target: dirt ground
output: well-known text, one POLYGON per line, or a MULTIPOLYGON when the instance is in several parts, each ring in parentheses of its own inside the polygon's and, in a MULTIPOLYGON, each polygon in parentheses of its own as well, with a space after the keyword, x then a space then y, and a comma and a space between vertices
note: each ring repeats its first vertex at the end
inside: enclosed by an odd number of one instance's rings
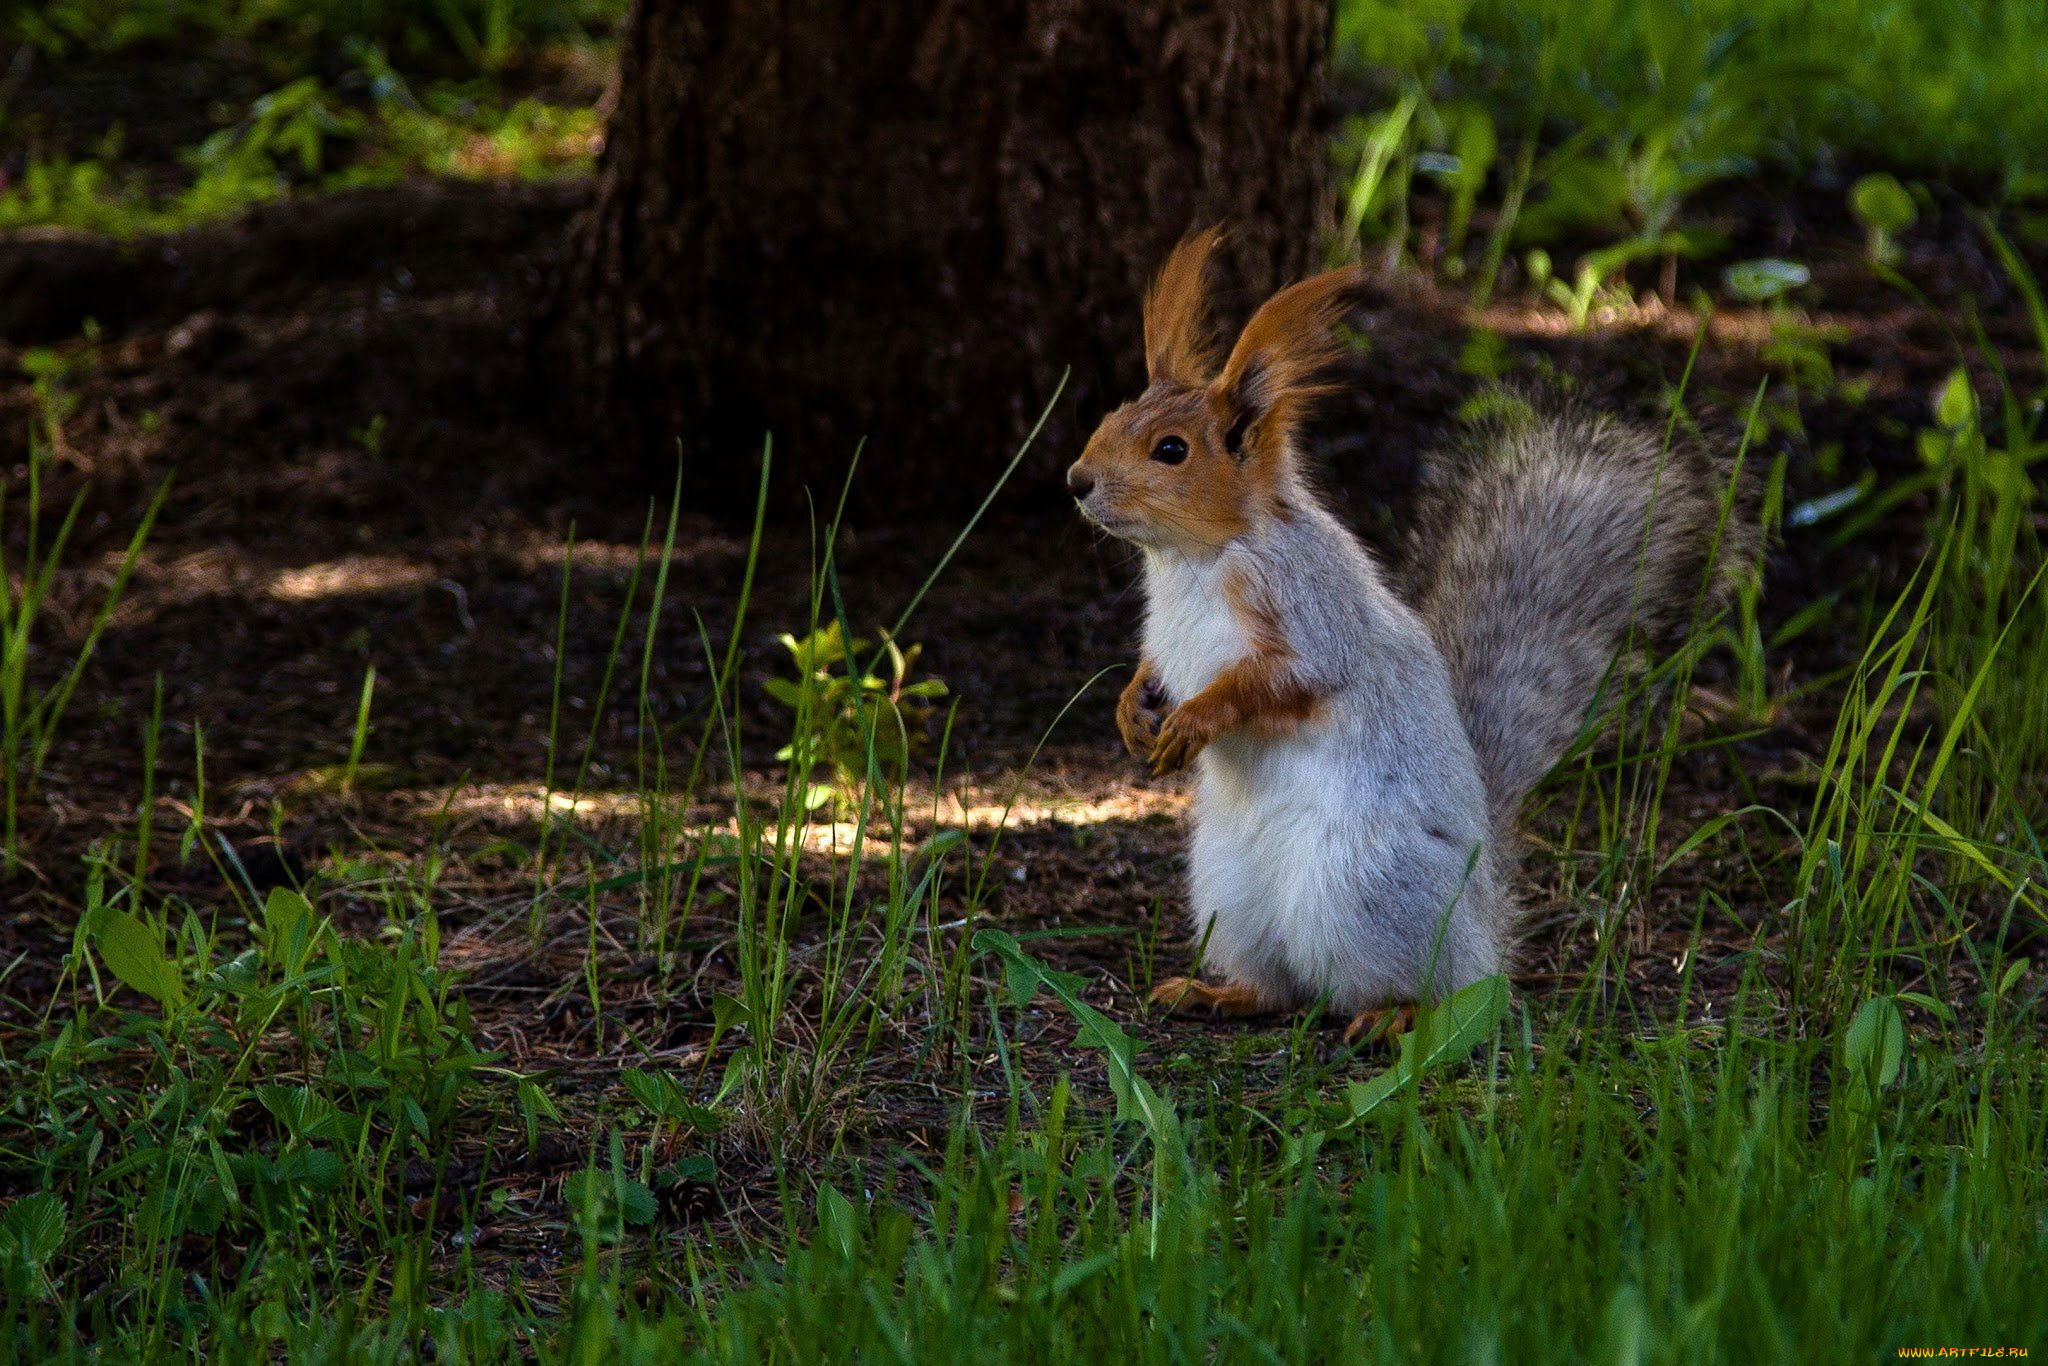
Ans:
MULTIPOLYGON (((85 852, 95 840, 133 837, 154 687, 163 688, 154 885, 203 906, 227 902, 211 865, 177 858, 203 728, 210 827, 236 845, 259 887, 365 858, 445 856, 438 901, 448 960, 463 967, 479 1042, 592 1105, 615 1084, 625 1029, 662 1059, 702 1059, 714 996, 734 975, 716 910, 687 929, 690 993, 659 992, 651 964, 631 952, 629 896, 606 899, 597 1016, 583 975, 588 925, 580 899, 551 897, 538 945, 527 926, 534 874, 511 845, 532 846, 540 807, 564 544, 573 525, 577 545, 561 665, 566 736, 586 729, 656 480, 549 422, 527 323, 548 279, 548 254, 582 189, 422 185, 264 209, 231 226, 126 247, 29 234, 0 242, 0 452, 18 497, 33 398, 20 364, 29 345, 52 345, 72 363, 53 502, 91 484, 75 552, 55 591, 64 638, 75 643, 144 504, 167 476, 172 490, 133 584, 87 672, 26 831, 27 868, 0 882, 0 958, 16 959, 9 999, 43 1001, 73 940, 85 852), (365 669, 376 668, 373 722, 359 791, 337 790, 365 669)), ((942 824, 966 822, 981 843, 1034 747, 1045 742, 997 855, 997 924, 1070 932, 1034 946, 1089 979, 1087 995, 1165 1059, 1276 1056, 1272 1035, 1225 1024, 1145 1017, 1141 977, 1184 970, 1190 954, 1178 927, 1179 782, 1149 780, 1119 750, 1110 716, 1120 674, 1095 682, 1047 735, 1061 709, 1100 669, 1129 661, 1140 607, 1130 553, 1093 535, 1057 503, 1024 491, 1000 501, 906 631, 961 702, 941 795, 919 779, 942 824)), ((2024 317, 1964 226, 1920 244, 1906 266, 1932 308, 1873 284, 1837 208, 1754 198, 1722 209, 1741 253, 1788 255, 1814 266, 1807 317, 1835 328, 1836 391, 1802 398, 1806 435, 1771 438, 1791 456, 1791 501, 1907 466, 1934 387, 1955 362, 1960 299, 1976 298, 1992 335, 2020 355, 2024 317), (1839 444, 1839 470, 1823 474, 1811 453, 1839 444)), ((1424 457, 1478 383, 1458 366, 1472 323, 1459 299, 1391 283, 1362 318, 1357 392, 1326 433, 1327 486, 1349 516, 1391 548, 1424 457)), ((1698 316, 1654 301, 1585 334, 1519 299, 1488 312, 1518 375, 1648 414, 1683 370, 1698 316)), ((1665 826, 1673 843, 1705 818, 1758 798, 1796 804, 1827 739, 1839 695, 1823 689, 1756 736, 1691 754, 1675 777, 1665 826)), ((671 570, 674 603, 654 659, 658 721, 694 737, 710 678, 689 612, 720 642, 739 592, 746 536, 685 512, 671 570)), ((760 685, 784 666, 777 633, 802 628, 811 554, 808 531, 786 521, 767 537, 739 688, 764 788, 782 715, 760 685)), ((1911 570, 1922 509, 1903 508, 1892 531, 1835 551, 1804 535, 1773 552, 1767 618, 1779 622, 1833 587, 1853 602, 1911 570)), ((856 626, 890 620, 958 529, 869 519, 844 534, 839 569, 856 626)), ((942 1139, 957 1102, 956 1072, 917 1067, 918 1020, 905 1020, 893 1078, 845 1100, 849 1130, 908 1147, 942 1139)), ((1533 933, 1517 987, 1537 999, 1575 982, 1590 952, 1592 913, 1559 895, 1561 869, 1539 846, 1529 868, 1533 933)), ((1669 999, 1708 865, 1677 869, 1634 927, 1628 983, 1646 1005, 1669 999)), ((1710 411, 1738 413, 1770 371, 1758 354, 1771 329, 1761 309, 1725 309, 1714 316, 1690 393, 1710 411)), ((603 728, 583 827, 600 869, 631 866, 637 825, 612 795, 631 789, 632 713, 615 709, 603 728)), ((1860 644, 1854 610, 1799 643, 1791 673, 1813 679, 1843 665, 1860 644)), ((770 1169, 738 1139, 721 1161, 732 1206, 770 1169)), ((583 1156, 574 1131, 518 1157, 542 1181, 583 1156)), ((1727 964, 1750 930, 1707 919, 1708 963, 1727 964)), ((344 896, 336 910, 371 931, 384 912, 344 896)), ((1045 1048, 1046 1070, 1091 1068, 1088 1054, 1045 1048)), ((1704 1011, 1735 969, 1711 967, 1699 979, 1704 1011)), ((1049 1043, 1071 1028, 1049 1011, 1030 1017, 1049 1043)), ((544 1238, 506 1237, 537 1258, 544 1238)))

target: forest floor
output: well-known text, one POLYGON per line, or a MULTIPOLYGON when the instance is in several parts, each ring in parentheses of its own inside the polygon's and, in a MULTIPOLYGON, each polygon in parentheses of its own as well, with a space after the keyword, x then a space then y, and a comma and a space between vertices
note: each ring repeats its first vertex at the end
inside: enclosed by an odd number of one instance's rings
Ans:
MULTIPOLYGON (((24 864, 2 882, 0 1033, 32 1032, 67 969, 91 847, 133 840, 143 792, 154 789, 153 892, 233 915, 217 865, 177 847, 196 797, 195 737, 204 732, 205 831, 238 852, 252 893, 318 882, 338 927, 374 937, 387 916, 371 887, 401 863, 425 880, 477 1045, 548 1085, 560 1113, 529 1152, 486 1154, 518 1133, 472 1134, 452 1176, 512 1193, 478 1229, 478 1254, 538 1281, 561 1254, 560 1180, 583 1164, 632 1064, 718 1073, 712 999, 735 988, 733 888, 712 875, 660 965, 644 946, 633 715, 618 706, 596 726, 595 763, 581 786, 545 776, 558 668, 566 738, 589 728, 651 505, 648 480, 538 420, 527 327, 555 240, 583 193, 575 182, 527 188, 427 183, 266 207, 230 225, 127 247, 45 234, 0 241, 8 345, 0 345, 0 452, 11 469, 42 404, 23 367, 35 342, 64 407, 49 499, 89 486, 85 516, 51 595, 63 635, 75 642, 151 495, 168 478, 169 499, 78 693, 24 831, 24 864), (575 854, 538 875, 533 858, 545 801, 573 812, 575 854), (367 741, 357 764, 349 756, 366 671, 375 668, 367 741), (159 687, 161 727, 152 778, 143 756, 159 687)), ((1000 498, 904 632, 959 703, 942 777, 922 755, 907 806, 907 841, 962 827, 993 871, 972 919, 1026 935, 1044 962, 1082 975, 1085 999, 1127 1028, 1166 1079, 1194 1085, 1228 1059, 1234 1087, 1276 1095, 1287 1083, 1289 1026, 1151 1016, 1141 1004, 1153 979, 1188 968, 1178 867, 1185 783, 1149 780, 1118 748, 1110 714, 1140 613, 1132 556, 1054 505, 1000 498)), ((1798 311, 1724 307, 1710 319, 1688 397, 1698 409, 1739 414, 1762 382, 1781 420, 1762 453, 1790 455, 1788 503, 1818 499, 1870 469, 1891 480, 1956 353, 1956 301, 1971 296, 2016 368, 2031 366, 2020 303, 1964 230, 1923 243, 1906 265, 1927 304, 1873 281, 1847 223, 1756 199, 1724 212, 1816 272, 1798 311), (1832 374, 1798 383, 1768 350, 1795 326, 1822 348, 1832 374)), ((1657 301, 1578 333, 1551 307, 1512 300, 1475 317, 1460 297, 1393 282, 1358 324, 1367 341, 1355 403, 1328 447, 1327 486, 1350 517, 1397 549, 1399 513, 1424 451, 1456 434, 1458 406, 1490 376, 1539 381, 1649 413, 1677 384, 1702 319, 1657 301), (1475 368, 1470 341, 1482 329, 1501 343, 1475 368)), ((1771 661, 1784 703, 1764 724, 1682 756, 1666 793, 1665 851, 1715 814, 1810 793, 1866 623, 1853 602, 1898 591, 1924 545, 1925 507, 1909 505, 1846 547, 1796 527, 1770 557, 1766 630, 1834 591, 1847 603, 1771 661)), ((830 1105, 820 1149, 888 1165, 943 1146, 964 1087, 983 1084, 995 1057, 936 1067, 919 1020, 904 1017, 830 1105)), ((1752 906, 1700 912, 1697 891, 1727 869, 1702 856, 1631 908, 1622 991, 1646 1017, 1672 1013, 1688 948, 1700 956, 1686 1009, 1697 1019, 1727 1013, 1758 915, 1752 906)), ((691 613, 722 642, 747 568, 747 534, 683 509, 670 564, 671 627, 650 657, 654 720, 693 736, 712 689, 691 613)), ((777 634, 806 629, 815 552, 807 529, 780 524, 763 541, 735 693, 751 737, 787 736, 787 718, 763 686, 789 669, 777 634)), ((1581 979, 1599 940, 1597 912, 1571 898, 1561 813, 1549 812, 1527 866, 1531 934, 1514 985, 1537 1002, 1581 979)), ((857 630, 892 619, 959 528, 866 517, 841 533, 838 570, 857 630)), ((740 1221, 774 1203, 782 1143, 759 1126, 737 1125, 717 1141, 717 1180, 695 1191, 690 1217, 740 1221)), ((1100 1056, 1072 1048, 1073 1021, 1048 1007, 1013 1041, 1017 1066, 1100 1093, 1100 1056)), ((811 912, 794 929, 793 1045, 826 970, 805 945, 829 920, 811 912)), ((941 886, 937 938, 968 933, 965 885, 941 886)), ((1308 1044, 1338 1074, 1371 1069, 1325 1027, 1308 1044)), ((761 740, 745 761, 750 792, 773 793, 782 772, 761 740)), ((731 794, 699 798, 679 824, 705 830, 731 819, 731 794)), ((822 823, 807 868, 845 857, 846 826, 822 823)), ((1709 657, 1700 684, 1726 691, 1727 662, 1709 657)))

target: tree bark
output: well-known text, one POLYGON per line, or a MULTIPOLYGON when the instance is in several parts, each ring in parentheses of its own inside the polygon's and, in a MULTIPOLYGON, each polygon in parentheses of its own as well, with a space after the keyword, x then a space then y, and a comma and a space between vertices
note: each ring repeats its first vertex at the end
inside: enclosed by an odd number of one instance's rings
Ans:
POLYGON ((763 433, 774 433, 780 504, 801 484, 829 503, 858 441, 868 440, 855 498, 887 509, 928 510, 978 501, 1069 368, 1067 388, 1029 459, 1024 481, 1048 488, 1100 414, 1143 385, 1138 304, 1151 271, 1190 228, 1223 221, 1234 233, 1218 278, 1225 317, 1316 264, 1328 220, 1323 107, 1331 0, 636 0, 623 32, 619 92, 593 205, 575 229, 553 332, 602 437, 668 469, 680 442, 692 504, 717 512, 751 509, 763 433))

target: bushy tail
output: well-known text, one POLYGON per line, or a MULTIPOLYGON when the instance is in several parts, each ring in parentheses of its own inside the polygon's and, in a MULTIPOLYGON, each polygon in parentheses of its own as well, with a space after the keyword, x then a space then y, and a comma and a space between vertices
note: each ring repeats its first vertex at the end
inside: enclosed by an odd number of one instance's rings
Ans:
POLYGON ((1540 418, 1526 413, 1497 427, 1447 469, 1425 501, 1409 575, 1409 600, 1424 617, 1449 665, 1465 725, 1477 753, 1496 830, 1509 830, 1523 799, 1576 738, 1602 680, 1631 633, 1642 645, 1667 642, 1723 596, 1733 577, 1752 564, 1757 538, 1753 508, 1728 464, 1688 444, 1666 450, 1662 435, 1614 418, 1573 413, 1540 418))

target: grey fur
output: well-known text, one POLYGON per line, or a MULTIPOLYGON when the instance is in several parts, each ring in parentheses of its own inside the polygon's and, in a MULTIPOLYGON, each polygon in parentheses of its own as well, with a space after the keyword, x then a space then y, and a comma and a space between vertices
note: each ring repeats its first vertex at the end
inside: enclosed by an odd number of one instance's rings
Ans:
POLYGON ((1515 822, 1523 797, 1572 742, 1633 625, 1646 641, 1668 637, 1716 601, 1755 543, 1744 498, 1724 514, 1725 473, 1713 458, 1687 447, 1667 456, 1658 437, 1609 418, 1566 415, 1501 426, 1445 467, 1448 476, 1427 501, 1405 596, 1307 486, 1290 451, 1273 504, 1213 558, 1148 546, 1146 649, 1171 700, 1191 698, 1249 645, 1217 586, 1237 581, 1268 606, 1297 678, 1324 699, 1317 721, 1288 736, 1224 733, 1200 755, 1190 854, 1191 907, 1211 965, 1272 1004, 1303 1004, 1324 994, 1347 1013, 1438 997, 1503 968, 1519 919, 1509 886, 1515 822))
MULTIPOLYGON (((1311 734, 1290 741, 1227 733, 1201 755, 1190 860, 1191 900, 1207 940, 1206 960, 1234 980, 1252 982, 1272 1001, 1304 1004, 1327 992, 1341 1011, 1441 995, 1498 969, 1504 947, 1497 929, 1504 900, 1477 762, 1459 723, 1451 679, 1423 621, 1391 592, 1363 545, 1297 483, 1287 493, 1288 516, 1265 520, 1231 544, 1208 573, 1240 575, 1274 611, 1281 634, 1295 650, 1297 675, 1326 697, 1324 718, 1311 734)), ((1184 700, 1238 647, 1226 631, 1211 650, 1192 648, 1188 625, 1161 611, 1177 601, 1208 622, 1229 622, 1227 608, 1173 577, 1200 571, 1168 552, 1148 555, 1148 643, 1169 696, 1184 700)))
POLYGON ((1751 563, 1758 545, 1749 479, 1734 482, 1724 463, 1688 442, 1666 449, 1660 434, 1607 416, 1569 412, 1500 422, 1482 440, 1447 463, 1411 536, 1414 551, 1406 595, 1428 624, 1454 680, 1459 709, 1486 783, 1491 821, 1499 836, 1509 835, 1523 799, 1576 738, 1604 677, 1633 628, 1640 644, 1664 644, 1720 604, 1734 574, 1751 563))

